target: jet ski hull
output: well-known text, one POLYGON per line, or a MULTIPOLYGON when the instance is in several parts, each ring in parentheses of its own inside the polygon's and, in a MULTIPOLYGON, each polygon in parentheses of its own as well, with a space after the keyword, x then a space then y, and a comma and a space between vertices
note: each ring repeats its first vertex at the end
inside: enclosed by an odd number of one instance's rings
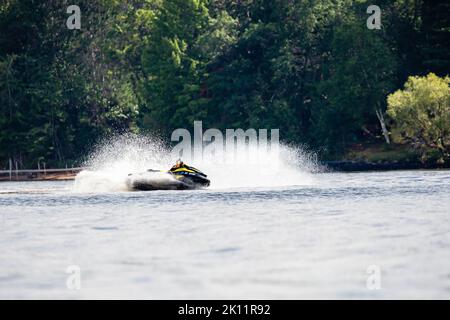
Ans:
POLYGON ((134 190, 144 191, 167 190, 192 190, 205 188, 210 185, 210 181, 203 176, 186 174, 175 174, 168 172, 161 172, 150 170, 148 172, 137 174, 130 174, 128 177, 126 182, 129 189, 134 190))

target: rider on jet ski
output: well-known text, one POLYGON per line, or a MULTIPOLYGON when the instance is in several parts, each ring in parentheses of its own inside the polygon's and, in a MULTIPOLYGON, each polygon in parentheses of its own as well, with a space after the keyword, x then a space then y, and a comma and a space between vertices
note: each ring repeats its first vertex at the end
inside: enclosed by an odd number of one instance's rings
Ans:
POLYGON ((164 171, 149 169, 146 173, 136 174, 129 174, 127 184, 131 190, 177 190, 196 189, 208 187, 210 185, 210 181, 204 173, 193 167, 188 166, 179 159, 173 167, 168 171, 164 171), (165 173, 170 175, 171 179, 161 180, 161 176, 153 176, 156 174, 165 173))
POLYGON ((191 176, 198 176, 206 178, 207 177, 204 173, 197 169, 191 166, 186 165, 181 159, 177 159, 176 163, 169 171, 169 173, 176 174, 185 174, 191 176))
POLYGON ((169 173, 173 174, 177 179, 184 178, 186 179, 186 183, 194 183, 199 185, 205 187, 209 186, 210 182, 205 174, 199 170, 193 167, 187 165, 179 158, 176 163, 169 171, 169 173))

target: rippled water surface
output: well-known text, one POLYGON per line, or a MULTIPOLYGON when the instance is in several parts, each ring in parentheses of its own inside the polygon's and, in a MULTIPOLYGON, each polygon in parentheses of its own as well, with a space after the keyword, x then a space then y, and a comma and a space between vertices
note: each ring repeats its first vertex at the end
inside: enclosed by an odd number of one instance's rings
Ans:
POLYGON ((182 191, 83 193, 73 191, 73 182, 0 183, 0 298, 49 298, 66 299, 105 298, 184 299, 249 298, 288 299, 319 298, 333 299, 376 298, 450 298, 450 171, 399 171, 371 173, 333 173, 315 174, 307 185, 263 188, 228 188, 197 191, 182 191), (80 266, 81 274, 81 290, 69 290, 66 285, 69 274, 65 272, 70 265, 80 266), (381 271, 379 290, 370 290, 367 286, 371 265, 381 271))

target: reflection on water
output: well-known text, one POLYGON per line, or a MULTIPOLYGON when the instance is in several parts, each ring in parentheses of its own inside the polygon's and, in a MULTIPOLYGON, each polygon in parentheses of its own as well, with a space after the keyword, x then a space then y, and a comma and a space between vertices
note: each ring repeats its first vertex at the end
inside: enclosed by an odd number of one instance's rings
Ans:
POLYGON ((313 175, 307 184, 264 187, 220 188, 198 191, 179 191, 88 193, 73 192, 72 182, 0 183, 0 298, 141 298, 148 299, 185 298, 197 299, 244 298, 450 298, 450 226, 449 222, 450 192, 450 171, 400 171, 393 172, 341 174, 326 173, 313 175), (82 288, 76 292, 66 289, 67 266, 78 265, 81 270, 82 288), (371 290, 367 288, 369 266, 378 266, 381 271, 381 290, 371 290))

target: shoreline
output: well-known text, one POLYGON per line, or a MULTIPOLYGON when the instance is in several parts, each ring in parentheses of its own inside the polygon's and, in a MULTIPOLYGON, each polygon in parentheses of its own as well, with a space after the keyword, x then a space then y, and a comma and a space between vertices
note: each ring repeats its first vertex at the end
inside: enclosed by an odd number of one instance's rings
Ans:
MULTIPOLYGON (((418 162, 383 162, 379 163, 363 161, 352 161, 345 160, 341 161, 322 161, 318 163, 324 170, 326 172, 365 172, 388 171, 413 170, 441 170, 450 169, 450 164, 445 164, 441 165, 435 164, 425 164, 418 162)), ((73 169, 49 169, 45 171, 37 170, 0 171, 0 182, 18 182, 41 181, 73 181, 78 173, 82 171, 85 168, 77 168, 73 169)))
POLYGON ((0 171, 0 182, 9 182, 44 181, 69 181, 74 180, 77 174, 83 170, 82 168, 77 168, 75 169, 57 169, 37 170, 24 170, 0 171))
POLYGON ((407 162, 396 161, 394 162, 378 162, 358 161, 354 161, 345 160, 341 161, 324 161, 319 163, 334 172, 357 172, 380 171, 387 171, 410 170, 431 170, 446 169, 450 169, 450 164, 448 163, 440 165, 435 163, 407 162))

